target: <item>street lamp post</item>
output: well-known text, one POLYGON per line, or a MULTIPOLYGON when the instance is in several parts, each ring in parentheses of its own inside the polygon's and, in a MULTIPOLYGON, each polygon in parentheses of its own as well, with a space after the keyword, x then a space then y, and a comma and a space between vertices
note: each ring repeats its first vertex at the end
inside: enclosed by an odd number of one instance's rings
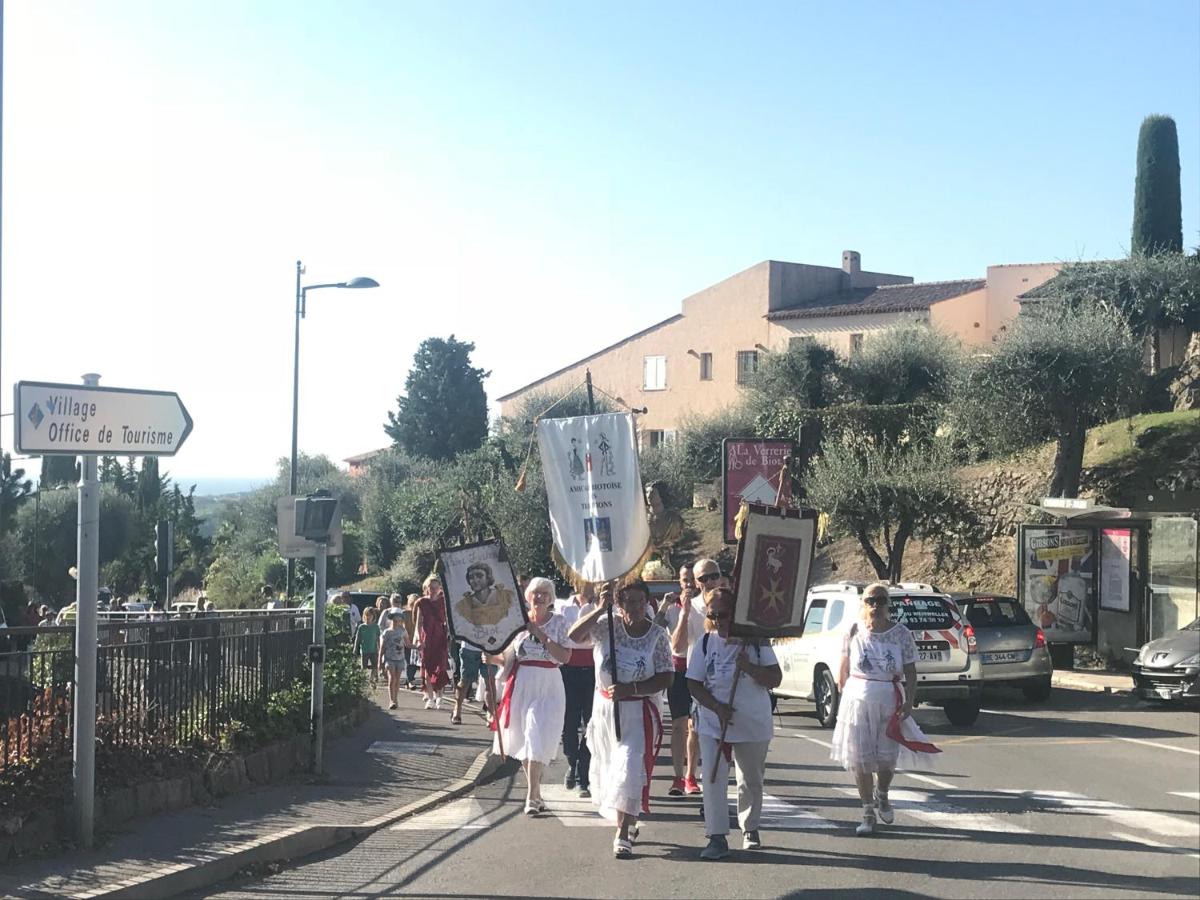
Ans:
MULTIPOLYGON (((307 291, 330 288, 357 289, 375 288, 380 285, 372 278, 358 277, 342 282, 317 284, 302 286, 301 278, 305 270, 301 261, 296 262, 296 295, 292 427, 290 465, 289 493, 294 496, 298 489, 298 401, 299 379, 300 319, 305 318, 307 291)), ((286 595, 289 599, 293 596, 295 585, 295 559, 288 559, 286 595)))

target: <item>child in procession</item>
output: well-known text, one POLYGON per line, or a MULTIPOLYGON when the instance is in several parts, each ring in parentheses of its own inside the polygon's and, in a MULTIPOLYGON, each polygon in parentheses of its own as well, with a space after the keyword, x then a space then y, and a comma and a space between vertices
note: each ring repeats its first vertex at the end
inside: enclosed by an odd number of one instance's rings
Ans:
POLYGON ((377 622, 378 613, 375 608, 370 607, 365 611, 363 623, 355 633, 352 647, 353 651, 360 654, 363 668, 369 670, 371 687, 378 687, 378 665, 379 645, 381 630, 377 622))
POLYGON ((405 646, 405 632, 401 618, 396 615, 390 615, 387 630, 382 633, 379 645, 379 664, 386 672, 390 701, 389 710, 397 709, 397 698, 407 661, 405 646))

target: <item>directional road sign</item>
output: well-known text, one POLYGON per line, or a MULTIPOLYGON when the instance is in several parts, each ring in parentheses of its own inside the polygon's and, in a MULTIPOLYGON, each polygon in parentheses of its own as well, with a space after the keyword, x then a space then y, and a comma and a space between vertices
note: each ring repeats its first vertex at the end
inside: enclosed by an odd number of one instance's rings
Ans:
POLYGON ((23 381, 15 384, 14 430, 16 451, 32 455, 54 455, 169 456, 175 454, 191 432, 194 423, 177 394, 172 392, 23 381))

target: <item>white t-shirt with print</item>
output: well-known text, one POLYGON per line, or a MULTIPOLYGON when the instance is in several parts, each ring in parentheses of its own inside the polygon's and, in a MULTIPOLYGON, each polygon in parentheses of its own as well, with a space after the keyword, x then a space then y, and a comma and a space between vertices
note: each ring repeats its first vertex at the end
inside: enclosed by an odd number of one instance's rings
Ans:
MULTIPOLYGON (((618 682, 629 683, 650 679, 657 674, 674 672, 670 650, 668 634, 664 628, 651 622, 646 633, 638 638, 627 633, 621 616, 614 618, 614 631, 618 682)), ((593 622, 590 635, 592 639, 597 688, 612 689, 609 658, 608 614, 593 622)))
MULTIPOLYGON (((580 606, 572 600, 556 602, 556 613, 563 621, 568 630, 581 618, 594 609, 594 604, 589 602, 580 606)), ((580 649, 591 649, 591 640, 585 637, 583 641, 573 641, 565 638, 559 643, 571 650, 580 649)))
MULTIPOLYGON (((687 607, 688 620, 687 625, 687 653, 690 654, 691 648, 700 640, 704 633, 706 609, 702 596, 693 596, 689 601, 687 607)), ((673 635, 683 610, 678 603, 674 603, 666 610, 666 627, 669 635, 673 635)))
MULTIPOLYGON (((702 682, 718 701, 727 703, 731 693, 737 659, 743 642, 736 639, 725 639, 716 633, 708 633, 706 642, 702 637, 691 649, 686 673, 687 679, 702 682)), ((769 691, 744 671, 739 679, 733 705, 734 710, 726 736, 727 743, 769 741, 773 736, 773 723, 769 691)), ((699 709, 699 734, 718 739, 721 734, 721 724, 715 712, 702 705, 699 709)), ((777 665, 777 659, 770 645, 761 641, 757 646, 751 642, 746 651, 748 661, 757 665, 777 665)))
POLYGON ((843 640, 843 656, 848 655, 850 660, 850 675, 882 681, 890 681, 903 676, 903 667, 907 664, 915 664, 917 660, 917 648, 911 633, 903 624, 897 623, 885 632, 872 632, 861 624, 849 630, 843 640))

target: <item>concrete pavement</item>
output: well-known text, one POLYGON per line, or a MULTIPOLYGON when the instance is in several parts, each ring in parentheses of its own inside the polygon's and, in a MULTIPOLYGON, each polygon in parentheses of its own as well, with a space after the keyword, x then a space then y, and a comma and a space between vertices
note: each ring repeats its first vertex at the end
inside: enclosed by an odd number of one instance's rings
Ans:
POLYGON ((494 772, 499 760, 489 755, 490 735, 478 714, 465 715, 462 726, 450 725, 448 702, 441 711, 423 710, 420 694, 401 691, 399 711, 385 709, 386 690, 373 691, 371 715, 360 728, 326 746, 327 777, 319 781, 299 779, 229 797, 210 807, 194 807, 129 823, 120 833, 104 836, 96 850, 50 859, 31 860, 7 867, 0 879, 0 895, 22 897, 136 897, 169 896, 230 877, 246 866, 300 857, 353 838, 465 792, 494 772))
POLYGON ((205 895, 225 898, 435 896, 446 898, 516 897, 748 897, 835 896, 861 893, 893 897, 1193 897, 1200 893, 1200 721, 1193 708, 1164 708, 1102 693, 1056 690, 1047 704, 1028 704, 1018 692, 988 692, 979 722, 970 728, 951 727, 939 709, 919 709, 917 719, 944 751, 938 772, 901 774, 892 790, 898 820, 874 838, 854 837, 860 807, 848 776, 828 760, 829 732, 817 726, 808 704, 783 702, 769 761, 762 851, 740 851, 741 837, 733 827, 730 860, 702 863, 696 855, 705 841, 694 798, 668 799, 666 754, 656 774, 651 812, 630 862, 611 858, 612 828, 561 787, 561 762, 547 772, 544 792, 551 811, 532 821, 522 814, 523 786, 519 778, 492 783, 438 809, 268 877, 244 880, 205 895))

